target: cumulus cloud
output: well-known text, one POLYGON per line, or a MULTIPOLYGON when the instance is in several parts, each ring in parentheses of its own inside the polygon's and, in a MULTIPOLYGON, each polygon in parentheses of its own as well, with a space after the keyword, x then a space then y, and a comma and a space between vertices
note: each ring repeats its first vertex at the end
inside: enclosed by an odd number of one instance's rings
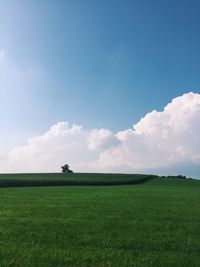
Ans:
POLYGON ((96 150, 103 151, 108 149, 111 147, 116 145, 120 143, 119 139, 118 141, 117 139, 110 130, 104 129, 98 129, 100 130, 95 129, 90 131, 88 138, 88 148, 91 150, 96 150))
POLYGON ((0 149, 0 162, 6 159, 7 157, 7 151, 5 149, 1 148, 0 149))
POLYGON ((114 164, 112 162, 112 158, 117 158, 118 163, 122 166, 127 166, 127 169, 137 170, 169 167, 175 164, 190 163, 200 164, 200 127, 199 123, 200 117, 200 94, 188 93, 174 99, 165 107, 163 111, 159 112, 155 110, 149 113, 130 129, 117 133, 117 138, 122 142, 121 146, 106 151, 101 155, 100 159, 102 163, 106 161, 108 165, 114 164))
POLYGON ((84 129, 79 125, 74 125, 70 126, 68 122, 59 122, 54 125, 45 133, 43 135, 30 138, 25 146, 15 148, 8 152, 8 157, 5 161, 1 161, 0 170, 2 172, 16 171, 19 172, 32 171, 36 172, 43 171, 58 171, 62 163, 69 163, 76 168, 76 166, 87 166, 87 163, 98 160, 99 154, 101 151, 114 145, 116 145, 117 139, 112 132, 104 129, 96 129, 90 130, 84 129))
MULTIPOLYGON (((85 129, 79 125, 71 125, 66 122, 60 122, 54 125, 45 133, 40 136, 30 138, 25 146, 15 148, 9 151, 6 156, 0 157, 0 171, 2 172, 51 171, 58 171, 62 163, 69 163, 75 171, 127 172, 151 172, 157 173, 168 170, 172 170, 174 165, 174 173, 179 169, 177 166, 185 166, 187 173, 189 166, 198 166, 200 162, 200 94, 188 93, 176 98, 175 98, 159 112, 155 110, 149 113, 130 129, 125 130, 115 133, 107 129, 85 129)), ((200 176, 200 172, 196 175, 200 176)))

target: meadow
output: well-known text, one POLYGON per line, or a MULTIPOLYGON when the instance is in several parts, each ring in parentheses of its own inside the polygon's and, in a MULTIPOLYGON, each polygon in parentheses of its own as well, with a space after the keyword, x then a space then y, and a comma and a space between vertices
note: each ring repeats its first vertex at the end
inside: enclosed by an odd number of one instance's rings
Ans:
MULTIPOLYGON (((200 181, 171 178, 161 178, 155 177, 138 184, 102 186, 40 186, 18 187, 0 187, 0 266, 34 267, 38 266, 67 267, 81 266, 86 267, 94 266, 139 267, 151 266, 192 267, 200 266, 200 181)), ((132 180, 137 178, 133 176, 90 174, 76 174, 76 179, 88 181, 109 179, 115 181, 123 179, 132 180)), ((25 180, 42 179, 37 175, 23 175, 25 180)), ((1 179, 21 180, 20 176, 5 176, 1 179)), ((55 175, 49 175, 49 179, 54 179, 55 175)), ((48 173, 44 179, 48 179, 48 173)), ((145 178, 141 175, 140 179, 145 178)))

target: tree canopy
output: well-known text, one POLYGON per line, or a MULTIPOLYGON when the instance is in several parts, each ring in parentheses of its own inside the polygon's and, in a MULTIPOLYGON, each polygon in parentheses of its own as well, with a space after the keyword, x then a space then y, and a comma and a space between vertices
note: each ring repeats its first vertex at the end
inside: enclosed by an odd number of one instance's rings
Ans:
POLYGON ((73 173, 73 171, 69 169, 71 167, 67 164, 66 164, 62 166, 61 165, 62 173, 73 173))

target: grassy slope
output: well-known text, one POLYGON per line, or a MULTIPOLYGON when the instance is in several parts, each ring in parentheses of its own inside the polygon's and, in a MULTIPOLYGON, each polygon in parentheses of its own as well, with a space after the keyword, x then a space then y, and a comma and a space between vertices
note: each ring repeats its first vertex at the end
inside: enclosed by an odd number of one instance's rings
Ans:
POLYGON ((18 188, 0 188, 0 253, 1 267, 8 266, 33 267, 40 266, 63 266, 98 266, 139 266, 143 267, 148 266, 169 267, 200 266, 200 187, 200 181, 171 179, 160 179, 156 178, 146 183, 136 186, 86 187, 40 187, 18 188))
POLYGON ((29 173, 25 174, 0 174, 0 187, 5 187, 28 186, 50 186, 73 185, 114 185, 131 184, 135 184, 144 182, 152 178, 152 175, 132 174, 113 174, 83 173, 64 174, 60 173, 49 173, 32 174, 29 173))

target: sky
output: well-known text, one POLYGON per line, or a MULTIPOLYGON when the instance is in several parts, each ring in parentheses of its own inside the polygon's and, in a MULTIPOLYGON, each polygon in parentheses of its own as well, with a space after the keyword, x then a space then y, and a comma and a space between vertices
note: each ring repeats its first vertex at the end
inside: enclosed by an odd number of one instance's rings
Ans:
POLYGON ((60 164, 67 163, 76 171, 141 172, 164 174, 183 174, 196 177, 200 177, 200 139, 198 123, 200 119, 200 33, 200 2, 195 0, 187 1, 182 0, 156 1, 135 0, 131 1, 106 0, 67 0, 63 1, 43 0, 0 0, 0 172, 37 172, 60 171, 60 164))

